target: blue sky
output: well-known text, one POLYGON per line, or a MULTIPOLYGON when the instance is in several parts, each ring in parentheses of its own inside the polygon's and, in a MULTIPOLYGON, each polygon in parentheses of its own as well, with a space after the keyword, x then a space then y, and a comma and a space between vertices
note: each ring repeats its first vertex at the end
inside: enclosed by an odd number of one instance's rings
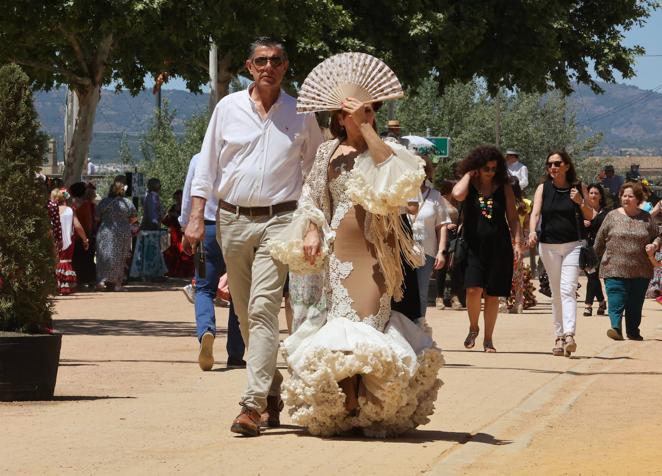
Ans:
MULTIPOLYGON (((637 44, 646 48, 646 55, 637 59, 635 67, 636 75, 635 77, 625 80, 619 75, 617 77, 617 82, 633 85, 643 89, 652 89, 658 87, 662 82, 662 9, 658 9, 652 13, 643 27, 634 29, 626 33, 624 42, 626 46, 631 46, 637 44)), ((186 89, 185 83, 180 78, 175 78, 165 85, 163 89, 186 89)), ((150 78, 145 87, 151 89, 153 82, 150 78)), ((205 88, 206 93, 209 88, 205 88)))
POLYGON ((635 67, 636 77, 625 80, 619 77, 616 81, 633 85, 643 89, 652 89, 662 84, 662 9, 658 9, 652 13, 643 27, 626 33, 625 45, 630 46, 637 44, 646 48, 646 56, 638 58, 635 67))

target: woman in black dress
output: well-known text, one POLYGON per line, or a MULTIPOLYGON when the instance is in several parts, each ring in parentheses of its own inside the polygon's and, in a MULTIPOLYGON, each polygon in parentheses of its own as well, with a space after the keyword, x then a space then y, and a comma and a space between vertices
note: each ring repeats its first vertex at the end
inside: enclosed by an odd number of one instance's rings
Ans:
POLYGON ((465 278, 464 283, 467 293, 466 298, 470 327, 464 346, 468 349, 474 348, 479 331, 478 323, 481 307, 481 298, 484 297, 484 332, 483 347, 486 352, 496 352, 492 339, 497 316, 500 296, 508 297, 510 293, 513 270, 514 254, 518 259, 522 256, 520 227, 513 192, 508 180, 507 168, 504 157, 497 148, 490 146, 480 146, 472 151, 460 164, 460 170, 463 176, 453 189, 453 196, 457 201, 463 202, 462 219, 463 233, 468 246, 467 257, 463 264, 465 278))

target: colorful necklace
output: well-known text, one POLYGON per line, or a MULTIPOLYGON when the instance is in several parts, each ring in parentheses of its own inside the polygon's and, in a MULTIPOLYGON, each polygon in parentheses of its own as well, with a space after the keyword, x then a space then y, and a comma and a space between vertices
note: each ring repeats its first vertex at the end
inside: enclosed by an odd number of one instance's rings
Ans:
POLYGON ((478 198, 481 211, 481 215, 489 220, 492 218, 493 206, 493 198, 491 197, 485 199, 480 192, 478 198))

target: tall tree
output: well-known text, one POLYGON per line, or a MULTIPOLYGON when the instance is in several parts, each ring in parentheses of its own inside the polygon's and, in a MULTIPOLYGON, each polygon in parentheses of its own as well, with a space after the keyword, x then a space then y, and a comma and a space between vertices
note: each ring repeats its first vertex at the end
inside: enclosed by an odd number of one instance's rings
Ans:
POLYGON ((0 0, 0 62, 21 63, 37 88, 48 89, 58 85, 69 85, 80 100, 72 146, 65 160, 65 181, 70 182, 79 176, 88 149, 101 87, 110 84, 136 92, 143 88, 145 75, 165 72, 185 78, 190 89, 196 91, 208 81, 208 47, 212 39, 219 49, 218 73, 219 90, 226 93, 231 77, 242 69, 249 41, 259 35, 272 35, 283 39, 291 55, 290 81, 300 82, 315 64, 328 55, 341 51, 363 51, 375 54, 392 66, 405 85, 416 86, 433 69, 438 72, 437 83, 441 89, 457 80, 465 82, 476 76, 483 77, 492 94, 501 87, 540 91, 553 87, 569 92, 573 79, 599 89, 590 74, 592 64, 599 79, 613 82, 615 70, 625 77, 632 77, 634 56, 643 52, 642 48, 623 46, 623 32, 643 22, 657 0, 611 0, 607 3, 593 0, 483 0, 475 3, 462 0, 274 0, 189 0, 54 0, 47 2, 32 0, 0 0))

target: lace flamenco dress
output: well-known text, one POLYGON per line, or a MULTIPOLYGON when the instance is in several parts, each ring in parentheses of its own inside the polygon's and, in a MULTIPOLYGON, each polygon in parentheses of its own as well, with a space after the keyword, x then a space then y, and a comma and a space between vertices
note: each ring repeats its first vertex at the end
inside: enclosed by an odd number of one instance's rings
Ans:
POLYGON ((380 437, 397 435, 428 422, 441 382, 436 375, 443 364, 442 354, 428 334, 403 315, 391 309, 391 297, 402 298, 402 272, 399 255, 412 256, 411 241, 401 227, 398 207, 410 197, 415 196, 424 175, 421 161, 399 145, 390 145, 395 153, 385 162, 376 167, 367 151, 355 158, 339 156, 329 161, 340 142, 334 140, 321 144, 287 236, 272 243, 272 256, 289 265, 292 272, 313 273, 323 266, 325 273, 326 310, 324 319, 306 320, 282 345, 292 378, 284 385, 283 398, 295 423, 307 428, 311 434, 328 436, 360 428, 366 436, 380 437), (314 266, 303 261, 302 238, 309 221, 316 223, 324 235, 321 255, 314 266), (345 406, 345 395, 337 382, 356 375, 361 377, 358 395, 359 407, 350 413, 345 406))

